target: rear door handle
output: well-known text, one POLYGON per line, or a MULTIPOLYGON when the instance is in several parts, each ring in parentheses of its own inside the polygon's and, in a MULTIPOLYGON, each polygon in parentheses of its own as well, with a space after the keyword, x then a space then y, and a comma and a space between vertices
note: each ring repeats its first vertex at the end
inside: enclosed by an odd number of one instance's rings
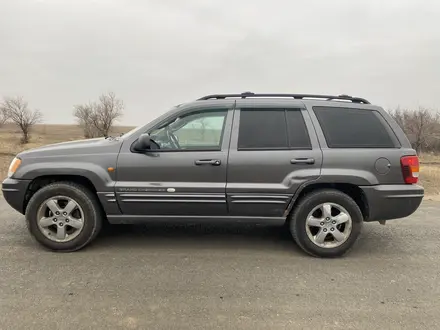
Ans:
POLYGON ((221 165, 221 161, 216 159, 211 159, 209 160, 197 160, 195 161, 195 165, 208 165, 217 166, 221 165))
POLYGON ((311 165, 315 163, 315 159, 313 158, 293 158, 295 159, 291 159, 290 163, 293 164, 307 164, 311 165))

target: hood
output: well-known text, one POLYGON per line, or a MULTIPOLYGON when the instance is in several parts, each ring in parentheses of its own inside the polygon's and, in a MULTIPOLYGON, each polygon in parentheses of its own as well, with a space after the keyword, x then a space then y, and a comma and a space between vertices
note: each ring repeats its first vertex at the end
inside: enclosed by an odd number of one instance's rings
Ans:
POLYGON ((93 138, 95 139, 78 140, 52 144, 24 151, 19 154, 18 157, 40 157, 45 156, 82 155, 97 154, 118 152, 122 143, 122 140, 118 138, 93 138))

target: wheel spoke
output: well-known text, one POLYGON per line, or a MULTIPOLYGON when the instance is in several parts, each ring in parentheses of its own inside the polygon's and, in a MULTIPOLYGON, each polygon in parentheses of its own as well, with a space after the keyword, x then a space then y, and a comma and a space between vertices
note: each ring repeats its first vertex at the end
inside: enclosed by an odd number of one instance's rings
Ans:
POLYGON ((60 209, 56 200, 52 199, 48 201, 47 200, 46 205, 55 216, 55 213, 60 211, 60 209))
POLYGON ((331 232, 332 236, 339 242, 343 241, 344 239, 345 241, 345 234, 340 231, 339 229, 335 228, 335 230, 331 232))
POLYGON ((311 217, 308 217, 307 221, 307 225, 314 227, 321 227, 321 225, 322 219, 319 219, 313 216, 309 216, 311 217))
POLYGON ((315 205, 309 212, 305 220, 305 229, 308 239, 317 246, 324 249, 332 249, 342 245, 347 241, 352 233, 353 222, 350 213, 342 206, 332 201, 326 201, 315 205), (338 215, 332 216, 332 212, 338 215))
POLYGON ((333 216, 333 220, 335 220, 337 224, 341 224, 347 222, 349 219, 349 217, 345 212, 341 212, 341 213, 334 217, 333 216))
POLYGON ((51 241, 60 242, 69 242, 76 238, 81 233, 84 228, 84 221, 85 217, 84 212, 80 204, 71 197, 63 195, 53 195, 41 203, 36 216, 38 228, 43 235, 51 241))
POLYGON ((44 227, 45 228, 46 228, 54 224, 53 219, 52 217, 44 217, 39 220, 40 226, 44 227))
POLYGON ((315 237, 315 239, 316 243, 321 244, 323 244, 326 237, 328 233, 329 232, 324 232, 321 228, 315 237))
POLYGON ((69 201, 67 205, 66 205, 62 211, 67 213, 67 215, 70 215, 72 212, 77 206, 77 205, 74 201, 70 200, 72 201, 69 201))
POLYGON ((324 218, 330 218, 331 216, 331 210, 332 206, 329 204, 324 204, 323 207, 323 214, 324 218))
POLYGON ((68 221, 67 225, 76 229, 81 229, 83 227, 83 223, 81 219, 78 219, 70 217, 68 218, 69 222, 68 221))
POLYGON ((56 238, 61 240, 64 239, 65 239, 66 235, 66 230, 65 226, 57 226, 57 229, 56 238))

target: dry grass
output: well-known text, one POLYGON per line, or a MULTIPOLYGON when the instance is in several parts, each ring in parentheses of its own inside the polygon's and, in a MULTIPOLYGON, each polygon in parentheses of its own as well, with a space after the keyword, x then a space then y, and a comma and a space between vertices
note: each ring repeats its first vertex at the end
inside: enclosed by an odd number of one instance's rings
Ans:
MULTIPOLYGON (((440 195, 440 165, 428 165, 422 164, 420 172, 420 183, 424 186, 427 195, 440 195)), ((440 159, 439 162, 440 164, 440 159)))
POLYGON ((0 180, 3 180, 7 175, 9 165, 13 157, 0 155, 0 180))
MULTIPOLYGON (((82 139, 83 137, 82 132, 79 127, 72 125, 36 125, 31 134, 31 142, 25 145, 19 143, 21 135, 20 130, 11 124, 9 124, 0 128, 0 155, 14 155, 23 150, 38 147, 44 145, 73 140, 82 139)), ((119 126, 114 128, 112 134, 118 135, 131 129, 131 127, 125 127, 119 126)))
POLYGON ((431 199, 440 200, 440 155, 432 153, 424 153, 420 155, 420 183, 425 189, 425 194, 431 199))
POLYGON ((440 155, 435 153, 423 153, 419 155, 421 163, 432 164, 440 164, 440 155))
MULTIPOLYGON (((36 125, 31 134, 31 142, 25 145, 20 145, 20 140, 21 134, 19 129, 11 124, 8 124, 0 128, 0 180, 2 180, 6 177, 8 168, 10 162, 16 154, 24 150, 39 147, 45 145, 83 138, 82 132, 78 126, 72 125, 36 125)), ((111 134, 118 135, 121 133, 129 131, 132 127, 125 127, 119 126, 114 128, 111 134)))
MULTIPOLYGON (((19 152, 23 150, 38 147, 44 145, 83 138, 81 130, 77 126, 71 125, 36 125, 32 133, 31 142, 25 146, 19 144, 20 136, 20 132, 14 125, 5 125, 0 130, 0 180, 6 177, 9 164, 13 157, 19 152)), ((440 199, 440 155, 429 153, 421 154, 421 164, 420 183, 425 187, 427 195, 434 199, 440 199)), ((128 131, 132 127, 115 127, 113 134, 117 135, 120 133, 128 131)))

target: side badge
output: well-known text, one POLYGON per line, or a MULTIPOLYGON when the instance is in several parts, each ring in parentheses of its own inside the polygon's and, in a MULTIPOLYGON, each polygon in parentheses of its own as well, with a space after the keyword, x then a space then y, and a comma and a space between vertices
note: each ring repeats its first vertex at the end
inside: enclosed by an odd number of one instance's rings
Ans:
POLYGON ((176 191, 175 188, 167 188, 167 192, 172 193, 176 191))

